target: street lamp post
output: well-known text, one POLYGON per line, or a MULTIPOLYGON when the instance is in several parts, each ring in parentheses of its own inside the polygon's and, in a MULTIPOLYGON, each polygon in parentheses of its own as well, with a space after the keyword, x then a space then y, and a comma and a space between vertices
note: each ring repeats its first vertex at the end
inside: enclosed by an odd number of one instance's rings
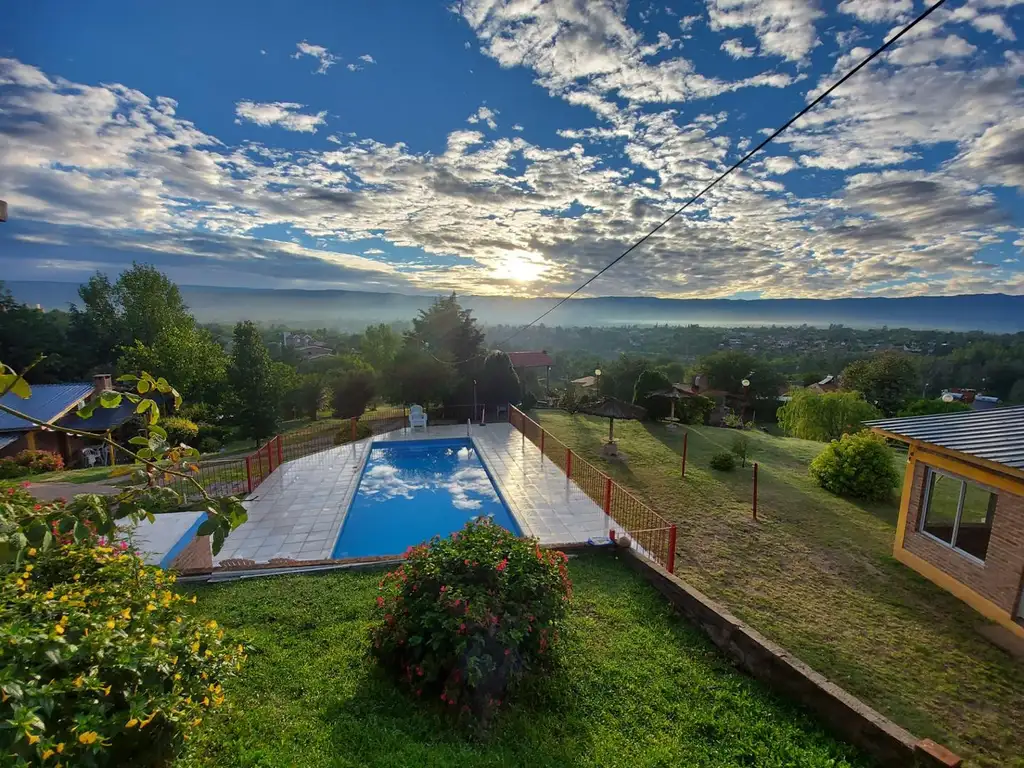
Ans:
POLYGON ((601 391, 601 378, 602 372, 600 368, 595 368, 594 372, 596 383, 596 390, 599 395, 601 391))

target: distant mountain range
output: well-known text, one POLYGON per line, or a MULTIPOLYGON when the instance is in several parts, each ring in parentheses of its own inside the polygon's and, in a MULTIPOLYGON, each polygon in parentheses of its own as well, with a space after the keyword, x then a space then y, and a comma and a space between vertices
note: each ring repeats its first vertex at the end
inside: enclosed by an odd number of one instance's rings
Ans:
MULTIPOLYGON (((1024 330, 1024 296, 985 294, 952 296, 895 298, 805 299, 666 299, 639 297, 607 297, 571 300, 545 319, 546 325, 583 326, 642 324, 696 324, 727 327, 805 324, 815 326, 838 324, 859 328, 898 327, 967 331, 1016 332, 1024 330)), ((304 327, 361 327, 370 323, 410 320, 432 301, 433 296, 334 290, 292 290, 181 286, 182 295, 200 322, 233 322, 242 319, 304 327)), ((465 295, 459 298, 483 324, 517 324, 529 322, 552 305, 553 299, 529 299, 465 295)), ((19 301, 47 308, 64 308, 77 299, 77 284, 61 282, 14 282, 6 284, 19 301)))

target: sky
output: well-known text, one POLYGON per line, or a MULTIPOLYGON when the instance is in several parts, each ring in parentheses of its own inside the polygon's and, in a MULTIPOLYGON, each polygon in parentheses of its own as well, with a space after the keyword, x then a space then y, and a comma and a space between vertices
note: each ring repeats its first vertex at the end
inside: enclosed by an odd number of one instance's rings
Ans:
MULTIPOLYGON (((9 203, 9 221, 0 225, 0 279, 80 282, 97 270, 115 274, 134 261, 155 264, 180 284, 558 297, 585 281, 926 7, 920 0, 708 0, 637 2, 617 0, 426 0, 276 4, 260 0, 71 3, 36 0, 7 7, 0 30, 0 197, 9 203)), ((952 0, 728 179, 588 288, 584 295, 765 298, 1024 293, 1024 0, 952 0)))

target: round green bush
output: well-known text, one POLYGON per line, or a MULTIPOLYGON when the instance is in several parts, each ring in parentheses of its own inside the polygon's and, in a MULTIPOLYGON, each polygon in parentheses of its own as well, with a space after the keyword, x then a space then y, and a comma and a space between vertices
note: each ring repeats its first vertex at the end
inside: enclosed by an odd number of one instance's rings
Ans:
POLYGON ((221 449, 222 445, 221 441, 213 437, 204 437, 199 439, 197 448, 202 454, 218 452, 221 449))
POLYGON ((710 459, 709 464, 712 469, 720 471, 734 471, 736 464, 736 460, 733 453, 728 451, 721 451, 714 454, 710 459))
POLYGON ((165 417, 160 420, 160 426, 166 430, 168 443, 175 446, 182 443, 189 444, 198 436, 199 428, 195 422, 185 418, 174 416, 165 417))
MULTIPOLYGON (((182 596, 172 590, 173 575, 146 564, 123 544, 115 547, 83 543, 54 546, 44 552, 31 549, 18 567, 7 566, 0 584, 0 752, 14 764, 86 766, 163 765, 178 741, 223 701, 222 681, 239 667, 244 655, 242 646, 229 647, 216 623, 189 618, 181 609, 182 596)), ((7 504, 17 494, 5 494, 7 504)))
POLYGON ((25 466, 20 465, 13 457, 0 458, 0 479, 14 479, 23 477, 32 474, 32 470, 25 466))
POLYGON ((550 661, 571 595, 566 556, 562 552, 542 550, 534 540, 522 539, 483 518, 446 539, 438 538, 407 551, 405 564, 381 580, 371 635, 373 654, 382 668, 419 697, 440 702, 450 713, 484 725, 523 677, 550 661))
POLYGON ((820 486, 835 494, 868 500, 884 500, 900 482, 900 474, 893 464, 891 454, 882 437, 865 431, 854 434, 844 434, 840 440, 833 440, 810 464, 810 474, 820 486))

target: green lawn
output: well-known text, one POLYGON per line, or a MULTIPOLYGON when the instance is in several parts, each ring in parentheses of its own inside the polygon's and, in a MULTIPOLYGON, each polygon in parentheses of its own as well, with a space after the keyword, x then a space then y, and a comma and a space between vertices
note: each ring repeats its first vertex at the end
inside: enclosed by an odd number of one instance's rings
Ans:
MULTIPOLYGON (((541 425, 678 524, 677 575, 730 607, 736 614, 872 706, 921 737, 931 737, 960 753, 974 766, 1024 767, 1024 666, 978 635, 975 628, 986 620, 964 604, 896 561, 891 555, 898 510, 898 490, 887 503, 865 504, 839 499, 816 487, 807 474, 808 463, 823 448, 823 444, 751 432, 753 458, 760 463, 759 522, 751 520, 751 470, 738 468, 734 473, 714 472, 707 467, 711 453, 729 448, 734 432, 724 429, 690 426, 686 481, 678 476, 684 430, 634 422, 616 422, 616 438, 629 459, 626 467, 601 461, 598 451, 607 432, 607 420, 542 410, 541 425)), ((902 473, 905 463, 901 455, 893 454, 902 473)))
POLYGON ((821 730, 808 715, 775 697, 757 682, 733 670, 701 633, 671 613, 666 602, 634 573, 610 557, 588 556, 570 562, 575 594, 560 668, 526 685, 498 718, 488 741, 475 740, 448 723, 439 703, 415 700, 380 675, 368 660, 368 624, 379 573, 344 573, 268 578, 198 588, 197 612, 220 623, 255 647, 240 677, 224 687, 231 707, 192 732, 187 753, 175 763, 176 768, 199 766, 237 767, 400 766, 531 766, 756 766, 766 768, 866 766, 868 762, 821 730))
MULTIPOLYGON (((27 480, 33 483, 60 482, 68 482, 78 484, 103 482, 109 479, 116 480, 118 478, 111 478, 111 466, 96 466, 91 468, 63 470, 32 475, 20 479, 27 480)), ((127 482, 127 472, 117 482, 127 482)))

